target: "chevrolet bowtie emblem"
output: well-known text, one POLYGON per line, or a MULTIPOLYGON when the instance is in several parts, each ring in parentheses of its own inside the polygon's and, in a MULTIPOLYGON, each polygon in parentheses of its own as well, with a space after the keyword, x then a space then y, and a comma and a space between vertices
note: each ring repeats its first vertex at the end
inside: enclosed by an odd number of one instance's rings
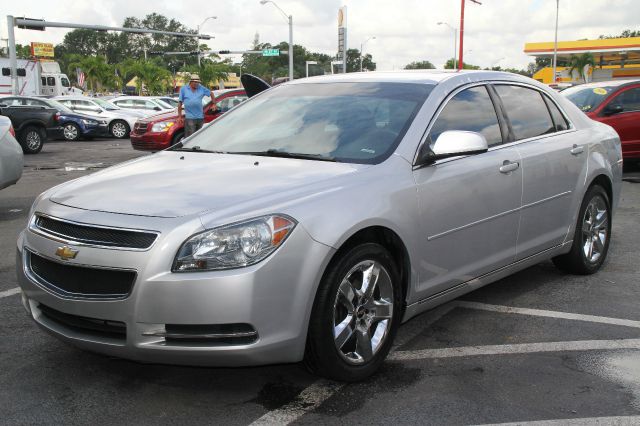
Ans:
POLYGON ((75 250, 70 247, 66 246, 63 246, 58 248, 55 253, 59 257, 64 260, 74 259, 77 255, 79 250, 75 250))

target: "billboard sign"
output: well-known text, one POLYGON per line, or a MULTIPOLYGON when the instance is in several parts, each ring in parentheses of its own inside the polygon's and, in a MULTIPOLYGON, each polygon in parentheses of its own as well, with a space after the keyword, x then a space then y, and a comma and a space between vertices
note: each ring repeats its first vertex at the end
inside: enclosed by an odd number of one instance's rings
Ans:
POLYGON ((34 57, 54 57, 54 48, 53 44, 49 43, 31 42, 31 52, 34 57))

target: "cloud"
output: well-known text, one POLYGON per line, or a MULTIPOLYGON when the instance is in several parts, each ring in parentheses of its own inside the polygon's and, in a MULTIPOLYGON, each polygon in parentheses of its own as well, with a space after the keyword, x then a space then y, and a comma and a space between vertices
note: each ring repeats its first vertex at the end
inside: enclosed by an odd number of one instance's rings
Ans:
MULTIPOLYGON (((242 50, 250 47, 257 31, 262 42, 276 43, 288 40, 287 20, 272 4, 260 5, 259 0, 192 0, 188 3, 164 0, 135 2, 128 0, 99 1, 89 0, 23 0, 4 6, 5 13, 57 21, 120 26, 126 16, 142 17, 154 12, 173 18, 194 29, 207 16, 216 15, 219 19, 207 21, 201 31, 216 37, 207 43, 214 50, 242 50)), ((376 39, 368 42, 365 50, 372 55, 380 70, 398 69, 413 61, 429 60, 440 68, 453 53, 453 35, 451 29, 436 23, 442 20, 455 27, 459 26, 460 1, 454 0, 404 0, 393 2, 386 0, 347 0, 348 47, 359 49, 362 41, 375 34, 376 39)), ((556 0, 483 0, 480 6, 467 1, 465 23, 465 61, 483 66, 498 65, 523 68, 533 59, 523 53, 524 42, 553 40, 556 0)), ((559 40, 594 38, 601 34, 618 34, 626 29, 637 29, 637 18, 640 14, 640 0, 614 0, 607 2, 592 0, 560 0, 559 40)), ((341 0, 277 0, 278 5, 287 13, 293 15, 294 43, 303 45, 310 50, 334 55, 337 51, 337 9, 345 2, 341 0)), ((16 42, 24 44, 33 41, 61 43, 67 30, 48 28, 45 32, 16 30, 16 42)), ((6 38, 6 19, 0 19, 0 33, 6 38)))

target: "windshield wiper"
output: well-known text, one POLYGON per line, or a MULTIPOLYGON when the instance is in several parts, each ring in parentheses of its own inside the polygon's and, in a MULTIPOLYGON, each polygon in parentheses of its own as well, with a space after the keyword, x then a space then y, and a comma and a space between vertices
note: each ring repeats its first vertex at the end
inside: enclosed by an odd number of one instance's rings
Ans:
POLYGON ((224 151, 210 150, 203 149, 198 146, 189 147, 189 148, 184 147, 183 148, 181 143, 175 144, 180 146, 176 148, 172 148, 173 151, 184 151, 193 152, 210 153, 223 154, 228 153, 224 151))
POLYGON ((265 151, 245 152, 228 152, 228 154, 250 155, 272 157, 303 159, 311 160, 324 161, 336 162, 337 160, 333 157, 324 156, 320 154, 314 154, 300 153, 281 151, 273 149, 270 149, 265 151))

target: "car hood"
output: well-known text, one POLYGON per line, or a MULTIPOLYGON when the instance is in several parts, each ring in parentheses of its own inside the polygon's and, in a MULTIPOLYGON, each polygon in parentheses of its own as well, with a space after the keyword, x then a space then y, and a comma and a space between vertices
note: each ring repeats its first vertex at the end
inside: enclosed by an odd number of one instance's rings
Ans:
POLYGON ((143 216, 166 217, 178 217, 219 210, 262 199, 266 202, 288 196, 297 199, 312 190, 318 182, 329 181, 370 166, 344 163, 239 155, 165 151, 104 170, 62 185, 50 195, 50 200, 56 203, 81 209, 143 216))
POLYGON ((144 118, 145 119, 138 120, 142 123, 149 123, 153 122, 169 120, 173 120, 177 119, 178 115, 177 114, 177 110, 169 110, 165 112, 161 112, 144 118))

